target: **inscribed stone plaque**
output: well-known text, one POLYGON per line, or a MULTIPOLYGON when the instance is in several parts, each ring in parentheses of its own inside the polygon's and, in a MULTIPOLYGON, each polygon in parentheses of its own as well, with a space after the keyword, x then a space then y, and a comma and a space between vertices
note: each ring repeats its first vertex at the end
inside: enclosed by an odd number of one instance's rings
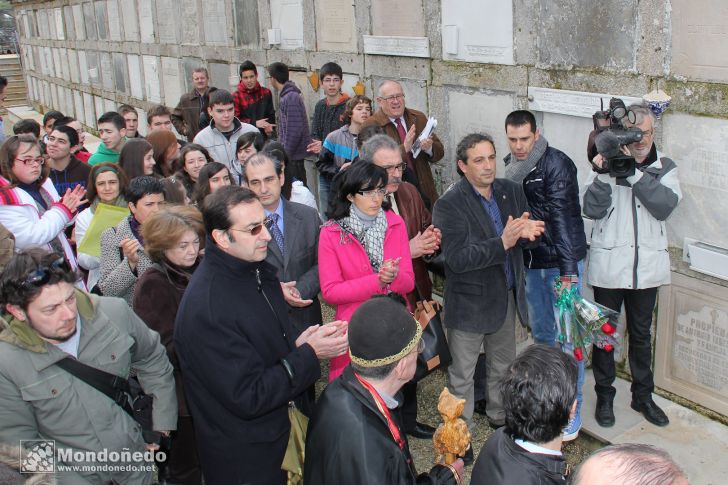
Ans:
POLYGON ((119 93, 127 93, 126 58, 123 53, 113 53, 114 81, 115 79, 115 90, 119 93))
POLYGON ((229 79, 231 71, 230 65, 225 63, 210 63, 208 67, 210 78, 210 85, 223 89, 230 90, 229 83, 229 79))
POLYGON ((317 46, 319 50, 329 51, 350 52, 356 52, 357 48, 357 39, 355 21, 355 12, 352 0, 316 0, 315 5, 316 16, 317 46))
POLYGON ((179 8, 177 0, 155 0, 157 24, 157 30, 160 44, 177 44, 177 25, 180 23, 186 23, 186 17, 179 17, 179 8), (185 22, 180 22, 180 18, 184 18, 185 22))
POLYGON ((51 102, 50 106, 53 110, 57 110, 62 111, 63 108, 60 106, 58 94, 58 85, 52 82, 51 87, 51 102))
POLYGON ((637 9, 638 0, 617 0, 606 2, 599 0, 540 0, 539 40, 537 48, 539 52, 539 61, 547 64, 566 65, 593 66, 628 69, 633 67, 638 14, 637 9))
POLYGON ((482 0, 477 2, 458 0, 442 0, 442 9, 443 58, 475 62, 505 64, 514 64, 513 51, 513 0, 482 0), (486 22, 488 28, 483 28, 486 22))
POLYGON ((726 205, 728 198, 728 121, 714 118, 700 117, 682 114, 668 114, 663 117, 663 147, 658 147, 677 164, 683 199, 667 221, 669 239, 672 245, 682 247, 683 238, 687 236, 728 249, 728 211, 726 205))
POLYGON ((113 41, 122 41, 121 31, 120 16, 119 8, 117 0, 107 0, 107 16, 109 24, 109 39, 113 41))
POLYGON ((72 6, 74 26, 75 35, 77 40, 82 40, 86 39, 86 26, 83 13, 82 4, 76 4, 72 6))
POLYGON ((60 40, 65 40, 66 38, 64 26, 63 15, 63 10, 60 8, 56 8, 53 10, 54 14, 55 28, 56 34, 56 38, 60 40))
POLYGON ((95 3, 95 7, 97 27, 98 37, 101 40, 106 40, 108 37, 108 27, 107 8, 107 4, 106 0, 100 0, 95 3))
POLYGON ((90 93, 83 92, 83 104, 85 119, 85 124, 90 127, 96 127, 97 121, 95 114, 95 110, 94 106, 93 97, 90 93))
POLYGON ((672 0, 672 7, 672 73, 695 79, 724 82, 728 81, 728 11, 725 0, 702 0, 698 2, 691 0, 672 0))
POLYGON ((257 0, 233 0, 233 8, 235 15, 235 46, 257 46, 259 42, 259 34, 258 5, 257 0))
POLYGON ((62 63, 60 54, 60 50, 57 48, 52 48, 51 50, 53 58, 54 73, 52 74, 56 77, 62 77, 62 63))
POLYGON ((281 30, 281 40, 280 49, 293 50, 303 48, 303 11, 302 0, 271 0, 271 8, 272 28, 281 30))
POLYGON ((425 28, 425 21, 422 0, 401 0, 394 2, 390 0, 372 0, 371 10, 372 26, 372 35, 377 36, 394 36, 423 37, 426 35, 425 28))
POLYGON ((81 83, 80 76, 78 54, 76 50, 72 49, 68 49, 68 55, 67 59, 69 64, 70 78, 71 82, 76 83, 81 83))
POLYGON ((88 70, 89 82, 93 85, 100 86, 102 77, 101 69, 98 52, 96 51, 87 51, 86 55, 86 59, 88 66, 88 70))
POLYGON ((177 5, 181 10, 180 17, 186 20, 183 22, 179 22, 180 36, 180 43, 195 45, 199 44, 200 35, 199 34, 199 17, 197 9, 197 0, 180 0, 177 5))
POLYGON ((154 30, 154 26, 153 7, 152 0, 139 0, 139 27, 142 43, 155 43, 154 30))
POLYGON ((147 101, 154 103, 161 103, 160 83, 159 72, 159 62, 157 57, 144 55, 142 58, 143 60, 144 84, 147 101))
POLYGON ((75 116, 83 125, 85 121, 84 105, 83 102, 82 92, 75 90, 72 91, 73 97, 73 101, 75 109, 75 116))
POLYGON ((212 45, 228 45, 228 31, 227 22, 228 12, 226 8, 225 0, 207 0, 204 4, 204 13, 203 17, 205 37, 206 43, 212 45))
POLYGON ((124 40, 138 42, 140 37, 139 26, 139 17, 137 13, 136 0, 120 0, 120 7, 123 26, 124 40))
POLYGON ((61 75, 62 79, 66 80, 70 80, 71 78, 70 72, 69 51, 70 50, 62 48, 58 50, 61 63, 61 75))
POLYGON ((46 20, 48 24, 48 39, 55 39, 57 38, 55 18, 53 9, 45 9, 46 16, 46 20))
POLYGON ((163 57, 161 58, 162 72, 162 80, 164 88, 165 105, 172 107, 177 105, 182 94, 182 81, 180 78, 179 58, 163 57))
POLYGON ((421 57, 426 58, 430 57, 429 44, 428 38, 424 37, 389 37, 373 36, 363 35, 364 52, 368 54, 387 55, 417 57, 421 57))
POLYGON ((98 96, 93 97, 94 101, 95 111, 98 117, 100 117, 105 113, 104 106, 103 98, 102 98, 98 96))
POLYGON ((94 6, 92 2, 88 2, 83 4, 83 22, 85 22, 88 27, 86 30, 86 38, 90 40, 96 40, 98 36, 97 35, 97 28, 94 11, 94 6))
MULTIPOLYGON (((192 74, 193 70, 199 67, 203 67, 204 63, 201 59, 197 58, 188 57, 184 57, 182 60, 183 71, 184 91, 187 92, 191 92, 193 88, 192 81, 192 74)), ((211 86, 214 84, 210 84, 211 86)))
POLYGON ((88 66, 87 55, 86 51, 79 50, 77 52, 78 56, 78 60, 80 79, 81 84, 89 84, 89 75, 88 66))
POLYGON ((673 272, 671 285, 661 287, 659 298, 655 367, 655 383, 660 387, 698 403, 724 415, 728 415, 728 333, 728 301, 726 288, 673 272))
POLYGON ((73 19, 73 6, 64 6, 63 9, 64 22, 66 38, 70 40, 76 39, 75 29, 75 25, 73 19))
POLYGON ((617 97, 623 100, 627 106, 643 102, 640 98, 626 96, 544 88, 536 87, 528 87, 529 103, 529 109, 533 111, 538 111, 577 116, 591 119, 593 115, 597 110, 601 110, 602 106, 608 108, 611 97, 617 97))
POLYGON ((131 95, 138 99, 144 99, 144 83, 142 77, 142 70, 140 62, 140 57, 137 55, 129 54, 127 58, 129 77, 129 83, 131 95))

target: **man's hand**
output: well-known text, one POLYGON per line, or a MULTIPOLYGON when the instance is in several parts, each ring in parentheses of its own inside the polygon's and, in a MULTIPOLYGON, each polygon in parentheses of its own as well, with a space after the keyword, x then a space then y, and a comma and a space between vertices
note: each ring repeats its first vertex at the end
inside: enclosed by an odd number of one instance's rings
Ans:
POLYGON ((514 219, 510 214, 501 236, 504 249, 507 250, 515 246, 524 230, 526 222, 523 218, 514 219))
POLYGON ((266 134, 268 134, 272 133, 274 128, 276 125, 268 122, 267 119, 259 119, 261 120, 257 120, 255 124, 257 128, 262 129, 264 130, 266 134))
POLYGON ((125 238, 120 242, 119 246, 122 250, 124 257, 126 257, 132 270, 135 269, 139 259, 138 250, 140 246, 139 242, 135 239, 131 238, 125 238))
POLYGON ((432 136, 430 136, 420 142, 420 146, 421 150, 430 153, 433 145, 433 140, 432 136))
POLYGON ((524 220, 524 227, 520 238, 527 239, 533 241, 538 237, 544 233, 545 227, 545 223, 541 221, 530 220, 530 214, 525 211, 519 219, 524 220))
POLYGON ((592 160, 593 165, 600 169, 603 168, 604 161, 604 157, 600 154, 598 153, 592 160))
POLYGON ((322 147, 322 142, 319 140, 313 140, 312 142, 308 144, 306 148, 309 153, 318 154, 320 154, 322 147))
POLYGON ((405 137, 403 144, 405 151, 407 152, 411 151, 413 144, 414 144, 416 131, 415 130, 415 125, 413 124, 409 129, 405 137))
POLYGON ((315 330, 308 337, 306 343, 312 347, 316 355, 320 359, 329 359, 337 356, 342 355, 348 351, 348 335, 344 332, 342 335, 341 327, 347 323, 339 321, 324 325, 315 327, 315 330))
POLYGON ((299 308, 309 306, 314 301, 311 299, 306 300, 302 299, 300 293, 296 287, 296 281, 292 281, 290 282, 281 282, 281 287, 285 301, 291 306, 299 308))
POLYGON ((438 236, 433 225, 431 225, 422 232, 418 232, 409 242, 410 249, 412 258, 415 259, 425 255, 433 254, 439 247, 438 236))

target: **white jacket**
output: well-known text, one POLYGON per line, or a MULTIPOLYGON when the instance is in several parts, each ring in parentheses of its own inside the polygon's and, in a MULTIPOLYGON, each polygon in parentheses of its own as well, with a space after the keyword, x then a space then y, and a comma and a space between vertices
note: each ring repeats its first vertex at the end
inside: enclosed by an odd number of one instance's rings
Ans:
MULTIPOLYGON (((87 286, 90 290, 97 284, 101 276, 100 265, 100 258, 79 251, 77 255, 79 265, 83 268, 89 271, 87 282, 87 286)), ((93 218, 94 214, 90 207, 84 210, 77 215, 74 234, 77 244, 80 244, 93 218)))
POLYGON ((215 126, 214 121, 211 121, 210 125, 199 132, 194 139, 194 143, 198 144, 206 148, 212 158, 216 161, 225 165, 230 171, 231 175, 235 178, 234 185, 240 185, 242 174, 240 164, 237 159, 236 148, 237 139, 243 134, 249 132, 260 132, 257 128, 252 125, 240 122, 236 117, 233 124, 233 132, 228 140, 215 126))
POLYGON ((657 152, 657 160, 626 179, 616 179, 606 174, 591 173, 587 183, 583 204, 583 213, 594 221, 591 238, 588 274, 588 284, 604 288, 641 289, 651 288, 670 283, 670 264, 665 221, 673 211, 683 196, 679 186, 677 166, 672 160, 657 152))

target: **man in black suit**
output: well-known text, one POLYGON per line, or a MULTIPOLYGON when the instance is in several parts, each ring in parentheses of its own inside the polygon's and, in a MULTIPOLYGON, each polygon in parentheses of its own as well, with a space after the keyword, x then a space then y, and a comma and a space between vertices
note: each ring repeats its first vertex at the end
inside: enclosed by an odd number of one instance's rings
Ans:
MULTIPOLYGON (((520 242, 524 240, 535 240, 544 230, 543 222, 529 220, 527 201, 520 185, 506 179, 496 179, 496 154, 493 139, 485 134, 472 134, 465 137, 457 146, 457 171, 463 177, 437 201, 433 213, 433 223, 442 231, 442 250, 445 261, 445 324, 453 360, 448 370, 450 391, 467 402, 463 415, 472 432, 475 428, 472 420, 474 400, 473 375, 481 346, 485 348, 487 379, 487 416, 492 426, 502 426, 505 418, 502 402, 498 389, 498 381, 515 356, 515 317, 517 312, 522 323, 528 322, 524 286, 523 257, 520 242)), ((468 450, 467 462, 472 459, 472 450, 468 450)))
POLYGON ((268 222, 266 226, 273 239, 268 245, 268 255, 265 260, 275 267, 288 308, 289 319, 300 332, 307 327, 322 323, 321 307, 317 296, 320 290, 318 271, 317 250, 320 225, 320 219, 316 210, 305 205, 286 200, 280 195, 285 179, 280 162, 259 153, 246 162, 243 176, 245 184, 257 195, 263 205, 268 222))

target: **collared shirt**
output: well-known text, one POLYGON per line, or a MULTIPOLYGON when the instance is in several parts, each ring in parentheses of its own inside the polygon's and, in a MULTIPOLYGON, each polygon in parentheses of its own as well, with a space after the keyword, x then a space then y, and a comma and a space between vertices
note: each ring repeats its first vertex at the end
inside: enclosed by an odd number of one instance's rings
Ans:
POLYGON ((388 409, 396 409, 399 405, 399 401, 395 398, 383 392, 379 391, 378 391, 380 396, 384 402, 388 409))
POLYGON ((54 345, 60 350, 66 353, 71 355, 75 358, 79 357, 78 356, 78 351, 80 340, 81 324, 81 320, 79 315, 77 315, 76 330, 75 334, 68 340, 54 345))
MULTIPOLYGON (((471 185, 474 192, 480 201, 483 208, 493 223, 499 237, 501 236, 504 230, 504 226, 502 216, 498 206, 496 197, 495 186, 491 186, 492 188, 491 199, 484 198, 477 189, 471 185)), ((506 253, 505 272, 507 288, 510 290, 514 288, 514 273, 509 249, 506 253)))
POLYGON ((271 212, 264 208, 264 211, 267 218, 273 213, 278 215, 277 225, 281 233, 281 234, 285 234, 284 229, 284 222, 283 207, 285 199, 281 195, 277 209, 273 212, 271 212))
POLYGON ((560 451, 547 448, 540 446, 540 445, 517 438, 514 441, 516 444, 530 453, 536 453, 555 456, 562 456, 562 452, 560 451))

